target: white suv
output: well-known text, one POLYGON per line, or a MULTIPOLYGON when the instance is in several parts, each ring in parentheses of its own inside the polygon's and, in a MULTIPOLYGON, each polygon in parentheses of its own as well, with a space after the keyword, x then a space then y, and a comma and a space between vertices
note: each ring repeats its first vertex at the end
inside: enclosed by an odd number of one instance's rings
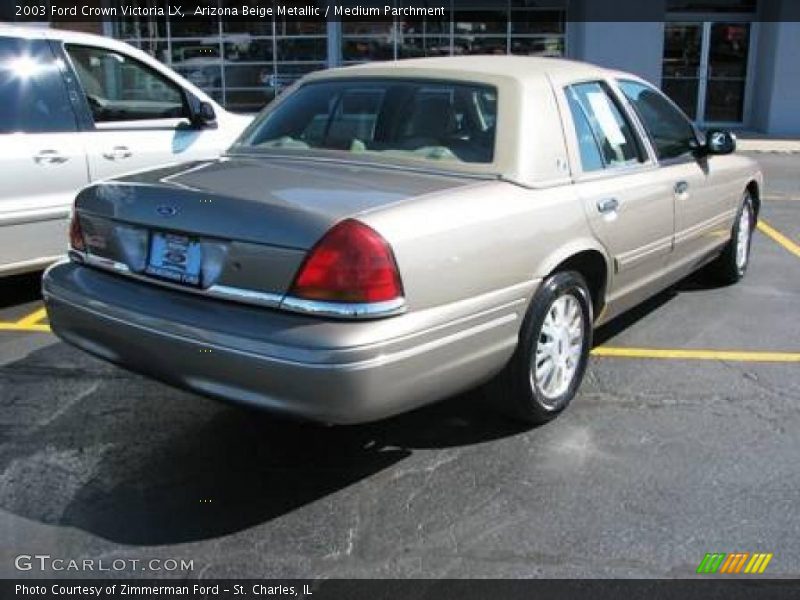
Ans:
POLYGON ((231 144, 252 118, 227 112, 195 86, 148 55, 127 44, 104 37, 58 30, 0 26, 0 276, 39 269, 63 255, 68 215, 77 190, 92 181, 140 169, 189 160, 215 158, 231 144))

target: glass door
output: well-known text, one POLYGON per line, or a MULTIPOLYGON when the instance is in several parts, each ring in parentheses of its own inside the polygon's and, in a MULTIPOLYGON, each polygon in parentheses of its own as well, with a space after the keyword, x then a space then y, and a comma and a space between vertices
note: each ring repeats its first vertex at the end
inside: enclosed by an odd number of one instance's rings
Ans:
POLYGON ((705 101, 703 107, 703 123, 743 123, 744 117, 746 83, 750 41, 750 23, 714 23, 705 23, 705 35, 708 40, 705 65, 705 101))
POLYGON ((697 120, 700 84, 703 43, 703 23, 671 23, 667 22, 665 28, 664 53, 662 67, 662 89, 693 120, 697 120))
POLYGON ((686 23, 670 22, 665 25, 665 37, 662 73, 662 88, 689 116, 699 124, 723 123, 733 125, 742 124, 745 116, 745 103, 749 54, 751 39, 751 24, 740 22, 718 22, 686 23))

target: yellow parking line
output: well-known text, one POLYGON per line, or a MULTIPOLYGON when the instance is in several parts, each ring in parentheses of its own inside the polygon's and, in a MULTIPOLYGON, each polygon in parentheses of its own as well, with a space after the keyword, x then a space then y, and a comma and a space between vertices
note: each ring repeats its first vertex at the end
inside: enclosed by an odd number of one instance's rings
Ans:
POLYGON ((791 253, 800 258, 800 246, 762 220, 759 220, 757 227, 763 233, 791 253))
POLYGON ((49 325, 43 324, 27 324, 27 325, 16 323, 6 323, 0 322, 0 331, 18 331, 41 332, 51 332, 49 325))
POLYGON ((704 350, 645 348, 614 347, 600 346, 592 349, 592 355, 600 357, 694 360, 714 360, 748 362, 774 362, 789 363, 800 362, 800 352, 761 352, 739 351, 704 350))
POLYGON ((15 322, 20 326, 27 326, 32 325, 37 323, 43 319, 47 317, 46 309, 42 307, 30 314, 15 322))

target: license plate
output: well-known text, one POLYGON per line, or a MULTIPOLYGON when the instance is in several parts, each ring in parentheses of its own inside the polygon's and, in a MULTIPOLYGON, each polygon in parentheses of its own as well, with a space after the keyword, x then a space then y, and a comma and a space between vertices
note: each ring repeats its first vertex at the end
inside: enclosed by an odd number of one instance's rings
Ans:
POLYGON ((151 238, 149 260, 145 272, 150 275, 183 284, 196 286, 200 284, 201 251, 200 244, 188 237, 174 234, 153 232, 151 238))

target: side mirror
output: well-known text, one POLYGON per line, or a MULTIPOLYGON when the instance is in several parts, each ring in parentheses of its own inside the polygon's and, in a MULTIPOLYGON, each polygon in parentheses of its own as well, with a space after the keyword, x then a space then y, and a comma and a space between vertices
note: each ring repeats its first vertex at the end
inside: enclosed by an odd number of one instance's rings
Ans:
POLYGON ((736 137, 732 132, 724 130, 708 130, 706 134, 705 150, 707 154, 718 155, 724 155, 733 153, 736 149, 736 137))
POLYGON ((190 111, 190 121, 194 126, 199 128, 213 126, 216 121, 216 115, 213 106, 208 102, 200 100, 196 98, 190 97, 188 102, 190 111))

